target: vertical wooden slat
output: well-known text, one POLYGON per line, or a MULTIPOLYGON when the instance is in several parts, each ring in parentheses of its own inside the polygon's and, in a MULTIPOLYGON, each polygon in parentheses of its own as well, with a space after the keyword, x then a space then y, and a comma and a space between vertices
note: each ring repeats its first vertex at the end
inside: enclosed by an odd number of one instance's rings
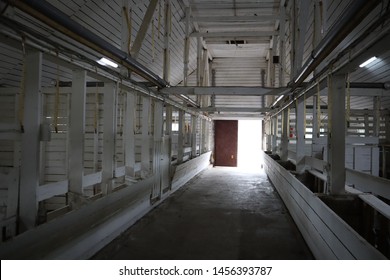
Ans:
POLYGON ((135 95, 130 92, 126 92, 126 105, 124 121, 124 143, 125 143, 124 147, 125 159, 126 175, 133 177, 135 176, 135 140, 134 129, 135 131, 134 122, 136 106, 136 102, 135 95))
POLYGON ((102 175, 102 193, 107 194, 111 192, 113 187, 114 167, 115 145, 116 127, 115 123, 116 107, 116 85, 113 83, 107 83, 104 87, 103 121, 103 146, 102 175))
POLYGON ((305 168, 305 164, 304 160, 305 154, 305 123, 306 119, 305 112, 305 102, 304 98, 303 98, 298 101, 298 102, 296 110, 296 135, 297 139, 296 148, 296 170, 299 172, 303 172, 305 168))
POLYGON ((345 128, 346 124, 345 119, 345 88, 346 82, 345 75, 335 75, 331 77, 330 86, 328 93, 328 111, 328 162, 328 185, 330 193, 335 194, 340 194, 345 192, 345 128))
POLYGON ((150 103, 150 99, 147 97, 142 97, 142 125, 141 130, 142 132, 141 163, 142 172, 146 175, 150 172, 150 146, 149 129, 149 125, 150 103))
POLYGON ((24 125, 24 133, 22 134, 20 180, 20 206, 19 210, 20 226, 21 231, 33 228, 36 223, 38 202, 37 204, 37 187, 39 186, 40 146, 40 128, 42 111, 41 102, 42 55, 40 52, 32 51, 27 54, 25 61, 26 65, 25 82, 24 115, 23 123, 24 125))
POLYGON ((82 186, 84 170, 84 142, 85 124, 86 102, 86 70, 73 70, 72 82, 71 105, 70 114, 69 137, 69 182, 70 200, 76 206, 78 202, 78 197, 83 195, 83 188, 82 186))

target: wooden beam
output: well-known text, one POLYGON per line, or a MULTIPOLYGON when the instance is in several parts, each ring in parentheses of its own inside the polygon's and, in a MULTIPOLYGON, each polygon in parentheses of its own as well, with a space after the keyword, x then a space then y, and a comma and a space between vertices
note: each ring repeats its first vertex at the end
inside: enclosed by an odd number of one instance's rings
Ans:
POLYGON ((305 43, 306 33, 308 23, 309 9, 311 4, 311 0, 301 0, 300 2, 299 17, 298 36, 298 40, 296 40, 297 46, 295 55, 294 60, 295 65, 294 66, 295 71, 293 76, 297 75, 302 66, 305 43))
POLYGON ((179 110, 179 126, 178 135, 177 154, 177 161, 179 164, 183 162, 184 150, 184 112, 183 110, 179 110))
POLYGON ((204 112, 243 112, 260 113, 264 113, 269 111, 271 109, 266 108, 250 107, 251 108, 239 107, 204 107, 197 110, 204 112))
POLYGON ((281 146, 281 154, 280 156, 282 160, 286 161, 288 157, 288 152, 289 132, 289 109, 286 109, 282 111, 282 127, 281 146))
POLYGON ((298 102, 296 109, 296 139, 297 137, 296 146, 296 171, 300 173, 304 172, 305 168, 305 126, 306 119, 305 110, 305 99, 304 101, 302 97, 298 102))
POLYGON ((142 125, 141 129, 142 133, 141 152, 141 163, 143 175, 141 176, 145 176, 150 173, 150 147, 149 126, 150 104, 150 98, 146 97, 142 97, 142 125))
POLYGON ((136 107, 135 95, 131 92, 126 92, 126 105, 124 123, 124 137, 123 141, 125 142, 124 153, 125 160, 126 174, 131 177, 135 177, 135 139, 134 130, 135 132, 134 122, 136 107))
POLYGON ((246 37, 244 38, 271 37, 278 34, 274 31, 255 31, 251 32, 247 31, 242 31, 240 32, 195 32, 190 34, 191 37, 215 38, 241 38, 246 37))
POLYGON ((290 93, 290 89, 284 87, 280 88, 266 87, 260 87, 256 86, 252 87, 246 86, 247 87, 239 86, 216 86, 204 87, 200 86, 192 87, 187 87, 175 86, 173 87, 165 88, 160 90, 161 93, 168 94, 173 94, 196 95, 234 95, 251 96, 274 95, 285 95, 290 93))
POLYGON ((170 79, 170 46, 171 26, 171 22, 170 20, 172 16, 171 5, 171 1, 169 0, 165 0, 165 10, 164 23, 165 21, 164 30, 164 45, 163 76, 164 80, 168 81, 169 83, 170 79))
POLYGON ((186 6, 185 13, 186 18, 185 23, 185 37, 183 61, 184 62, 183 75, 183 82, 184 86, 187 86, 188 80, 188 73, 189 67, 188 69, 189 61, 190 39, 189 34, 190 36, 189 26, 190 28, 190 8, 186 6))
POLYGON ((71 200, 77 204, 77 197, 83 194, 82 182, 84 170, 84 144, 86 101, 86 70, 74 70, 72 80, 71 106, 70 113, 69 140, 69 190, 72 194, 71 200))
POLYGON ((346 138, 345 134, 346 132, 345 109, 345 81, 346 83, 345 75, 333 75, 330 79, 330 87, 328 91, 328 160, 327 158, 328 166, 328 191, 332 194, 341 194, 345 193, 345 146, 346 138))
POLYGON ((140 27, 135 39, 133 45, 131 49, 131 55, 135 58, 137 58, 143 42, 147 32, 153 16, 157 5, 159 1, 157 0, 149 0, 149 4, 140 27))
POLYGON ((114 165, 115 149, 116 127, 116 111, 117 107, 116 98, 116 86, 114 83, 105 84, 103 91, 104 91, 103 118, 103 144, 102 175, 102 182, 101 186, 103 195, 111 193, 113 186, 113 182, 115 166, 114 165))
POLYGON ((42 56, 41 52, 32 51, 27 53, 24 61, 26 69, 25 75, 24 114, 23 122, 24 132, 22 133, 21 152, 20 177, 19 217, 20 219, 20 229, 22 231, 33 228, 36 224, 37 212, 38 207, 37 198, 37 189, 39 185, 39 179, 40 175, 39 171, 40 161, 40 128, 42 111, 41 98, 42 56))
POLYGON ((191 131, 192 135, 191 144, 192 148, 191 157, 193 158, 197 156, 197 129, 198 119, 196 116, 192 115, 191 116, 191 131))
POLYGON ((275 15, 271 15, 249 16, 191 16, 191 20, 194 22, 203 23, 207 22, 208 23, 231 22, 257 22, 276 21, 280 15, 276 14, 275 15))

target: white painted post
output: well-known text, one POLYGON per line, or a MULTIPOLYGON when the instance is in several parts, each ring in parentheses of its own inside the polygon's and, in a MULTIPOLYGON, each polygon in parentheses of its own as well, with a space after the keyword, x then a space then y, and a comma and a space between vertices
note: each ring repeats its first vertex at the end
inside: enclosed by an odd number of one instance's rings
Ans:
POLYGON ((276 153, 277 149, 277 129, 278 123, 277 116, 274 117, 270 119, 270 124, 272 124, 272 143, 271 150, 272 148, 272 153, 276 153))
POLYGON ((24 231, 32 228, 36 225, 38 205, 37 198, 37 188, 39 185, 39 180, 40 174, 39 170, 40 162, 40 126, 42 114, 41 98, 42 54, 40 52, 32 51, 27 54, 25 60, 26 65, 25 82, 24 115, 23 123, 24 125, 24 133, 22 133, 21 153, 20 176, 20 188, 19 207, 20 231, 24 231))
POLYGON ((197 155, 197 129, 198 117, 197 117, 194 115, 192 115, 191 118, 191 122, 192 140, 192 158, 195 158, 197 155))
POLYGON ((333 75, 331 78, 330 87, 328 90, 328 160, 328 186, 330 194, 341 194, 345 193, 345 133, 346 129, 345 114, 345 90, 346 80, 345 75, 333 75))
POLYGON ((160 162, 162 157, 162 147, 163 115, 163 105, 161 102, 155 101, 154 112, 154 146, 153 163, 154 185, 154 191, 152 194, 152 199, 157 196, 161 198, 162 194, 162 188, 161 181, 162 177, 161 170, 161 166, 160 162))
POLYGON ((289 109, 286 109, 282 111, 282 128, 281 147, 281 154, 280 156, 282 160, 286 161, 288 157, 288 152, 289 132, 289 121, 288 123, 289 117, 289 109))
POLYGON ((313 95, 313 101, 312 118, 312 144, 313 144, 317 143, 317 139, 319 134, 319 129, 317 120, 318 120, 317 100, 318 96, 317 95, 313 95))
MULTIPOLYGON (((127 53, 130 53, 130 48, 129 43, 131 38, 129 38, 131 34, 130 34, 127 20, 126 13, 129 13, 129 1, 131 0, 122 0, 122 8, 123 6, 122 13, 121 36, 121 50, 127 53)), ((127 68, 123 66, 121 66, 121 74, 125 76, 126 77, 128 77, 129 73, 127 68)))
POLYGON ((150 99, 147 97, 142 97, 142 129, 141 127, 142 135, 142 141, 141 146, 142 144, 141 153, 141 165, 143 176, 147 175, 150 171, 150 146, 149 127, 150 99))
POLYGON ((296 110, 296 135, 297 139, 296 146, 296 171, 300 173, 304 172, 305 166, 305 161, 304 163, 305 155, 305 124, 306 120, 305 111, 305 102, 304 98, 300 98, 302 99, 298 100, 298 104, 296 110))
POLYGON ((189 36, 190 34, 189 28, 190 26, 190 9, 191 8, 187 7, 185 9, 185 17, 186 15, 185 22, 185 32, 184 51, 184 58, 183 81, 184 86, 187 86, 188 82, 188 74, 189 66, 188 68, 189 60, 190 40, 189 36))
POLYGON ((71 205, 77 208, 80 202, 80 198, 83 194, 83 189, 82 185, 84 170, 84 137, 85 129, 86 95, 86 70, 74 70, 72 80, 71 106, 70 113, 69 138, 69 193, 71 205))
POLYGON ((132 47, 131 48, 131 53, 132 57, 137 58, 148 29, 153 17, 156 7, 159 1, 157 0, 149 0, 149 4, 137 34, 132 47))
POLYGON ((115 118, 116 114, 116 85, 113 83, 105 84, 103 91, 104 92, 103 117, 103 148, 102 171, 102 184, 101 182, 102 193, 105 195, 112 192, 113 185, 114 171, 115 168, 114 161, 115 154, 116 122, 115 118))
POLYGON ((172 15, 171 14, 171 1, 169 0, 165 0, 165 23, 164 30, 165 28, 164 35, 164 47, 163 76, 164 80, 168 81, 169 83, 170 75, 170 44, 171 28, 171 24, 170 19, 172 15))
POLYGON ((135 140, 134 129, 135 131, 134 122, 136 106, 135 95, 130 92, 126 92, 126 105, 124 123, 124 138, 125 146, 124 151, 126 175, 131 177, 135 177, 135 140))
POLYGON ((280 39, 279 40, 279 54, 280 58, 279 69, 279 87, 283 87, 285 83, 285 74, 284 76, 285 68, 285 47, 284 49, 285 43, 285 8, 284 4, 280 6, 280 18, 279 35, 280 39))
POLYGON ((374 105, 374 109, 373 124, 373 136, 378 137, 379 137, 380 133, 380 110, 381 104, 380 106, 381 98, 380 96, 375 96, 373 101, 374 105))
POLYGON ((177 161, 178 163, 182 163, 183 162, 184 150, 184 112, 183 110, 179 110, 179 125, 178 138, 177 153, 178 153, 177 157, 177 161))

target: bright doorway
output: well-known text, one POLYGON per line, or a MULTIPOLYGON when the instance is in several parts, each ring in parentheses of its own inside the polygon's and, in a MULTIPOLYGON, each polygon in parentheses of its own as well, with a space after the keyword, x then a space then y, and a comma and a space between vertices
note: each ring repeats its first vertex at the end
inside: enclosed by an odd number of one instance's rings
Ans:
POLYGON ((262 164, 262 120, 238 120, 238 154, 237 156, 238 166, 240 169, 251 170, 260 172, 262 164))

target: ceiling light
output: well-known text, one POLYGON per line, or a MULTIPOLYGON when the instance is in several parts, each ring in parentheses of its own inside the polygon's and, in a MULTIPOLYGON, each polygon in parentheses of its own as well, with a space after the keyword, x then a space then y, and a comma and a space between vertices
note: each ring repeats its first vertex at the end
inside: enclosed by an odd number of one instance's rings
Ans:
POLYGON ((285 95, 280 95, 271 106, 272 107, 274 107, 284 96, 285 95))
POLYGON ((97 61, 100 64, 104 66, 110 66, 116 68, 118 68, 118 64, 104 57, 101 58, 101 59, 97 61))
POLYGON ((377 59, 377 57, 373 56, 375 57, 372 57, 363 63, 358 66, 361 68, 366 66, 377 59))

